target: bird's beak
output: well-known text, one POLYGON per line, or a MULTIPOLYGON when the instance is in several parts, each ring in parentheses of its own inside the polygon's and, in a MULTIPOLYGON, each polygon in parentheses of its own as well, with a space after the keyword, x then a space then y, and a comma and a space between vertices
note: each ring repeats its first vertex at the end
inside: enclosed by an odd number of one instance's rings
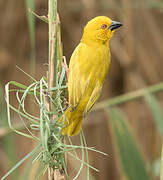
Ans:
POLYGON ((111 31, 116 29, 122 26, 122 24, 121 23, 116 21, 112 21, 112 23, 109 28, 111 31))

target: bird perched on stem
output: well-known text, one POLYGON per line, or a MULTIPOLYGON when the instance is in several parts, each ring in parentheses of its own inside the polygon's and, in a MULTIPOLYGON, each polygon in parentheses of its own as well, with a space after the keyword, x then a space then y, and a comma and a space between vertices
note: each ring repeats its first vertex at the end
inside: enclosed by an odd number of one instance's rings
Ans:
POLYGON ((65 135, 72 136, 77 135, 80 131, 82 126, 82 122, 85 116, 90 112, 100 95, 104 81, 108 72, 111 58, 110 55, 109 41, 114 33, 115 29, 119 28, 122 24, 118 22, 114 21, 107 17, 103 16, 98 16, 89 21, 85 27, 83 35, 81 40, 79 44, 75 49, 71 57, 69 67, 68 87, 69 101, 69 107, 61 117, 59 123, 63 123, 62 134, 65 135))

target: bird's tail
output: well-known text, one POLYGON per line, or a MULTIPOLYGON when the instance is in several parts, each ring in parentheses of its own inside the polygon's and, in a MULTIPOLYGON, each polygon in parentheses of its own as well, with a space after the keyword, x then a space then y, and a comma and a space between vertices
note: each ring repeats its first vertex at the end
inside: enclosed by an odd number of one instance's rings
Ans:
POLYGON ((70 108, 65 111, 64 115, 62 115, 59 121, 60 124, 63 124, 62 133, 64 135, 72 136, 76 135, 80 132, 82 124, 83 116, 83 111, 79 110, 79 108, 78 108, 73 111, 70 110, 70 108))

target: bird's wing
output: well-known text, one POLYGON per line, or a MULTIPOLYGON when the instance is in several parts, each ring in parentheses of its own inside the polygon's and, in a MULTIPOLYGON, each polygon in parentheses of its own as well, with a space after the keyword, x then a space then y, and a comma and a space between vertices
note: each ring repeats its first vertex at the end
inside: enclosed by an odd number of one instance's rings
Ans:
POLYGON ((81 53, 83 47, 79 44, 76 48, 72 55, 70 60, 69 71, 68 87, 69 97, 69 105, 71 106, 72 110, 75 110, 79 103, 84 92, 84 90, 82 90, 86 87, 83 87, 87 84, 83 83, 84 80, 80 70, 81 66, 81 53))
POLYGON ((86 113, 88 113, 92 108, 96 101, 100 95, 101 90, 103 82, 105 78, 107 70, 105 63, 100 63, 103 61, 102 56, 99 52, 103 53, 103 51, 96 49, 95 50, 84 44, 80 43, 74 51, 70 60, 69 71, 68 89, 69 95, 69 103, 72 109, 73 110, 74 110, 80 105, 81 110, 86 113))
POLYGON ((74 110, 78 107, 79 103, 80 105, 80 107, 85 109, 86 105, 88 102, 92 93, 93 89, 95 88, 93 82, 91 82, 92 77, 94 77, 94 75, 92 76, 91 72, 92 65, 92 61, 90 61, 90 57, 92 59, 94 58, 94 54, 87 45, 80 43, 76 48, 72 55, 71 60, 70 58, 69 73, 68 85, 69 99, 69 103, 73 111, 74 110))
POLYGON ((97 80, 94 84, 94 87, 88 102, 86 106, 84 114, 85 113, 86 114, 90 112, 92 109, 95 103, 99 97, 101 92, 102 87, 98 81, 97 80))

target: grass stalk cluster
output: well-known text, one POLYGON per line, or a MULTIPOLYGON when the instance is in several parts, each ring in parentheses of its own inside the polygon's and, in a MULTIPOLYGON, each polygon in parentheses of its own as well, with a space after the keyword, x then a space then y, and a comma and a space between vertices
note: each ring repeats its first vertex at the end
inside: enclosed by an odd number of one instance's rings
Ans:
POLYGON ((76 159, 80 164, 79 170, 74 168, 75 175, 70 179, 77 179, 85 165, 87 168, 87 179, 89 180, 90 175, 89 170, 91 168, 96 171, 99 171, 90 165, 89 166, 88 154, 88 150, 95 151, 99 153, 106 154, 99 151, 92 147, 87 147, 86 141, 83 132, 80 133, 80 146, 73 145, 69 137, 67 143, 63 140, 66 138, 62 135, 61 131, 64 123, 60 125, 58 121, 62 113, 63 115, 66 107, 64 101, 65 91, 67 87, 65 77, 65 70, 62 66, 62 49, 59 17, 57 13, 57 0, 49 0, 48 13, 49 37, 49 64, 48 77, 43 77, 39 80, 37 80, 32 76, 28 74, 19 68, 23 72, 30 78, 31 82, 29 86, 19 83, 15 81, 11 81, 6 84, 5 88, 7 107, 8 123, 10 128, 18 134, 25 137, 33 140, 37 142, 38 146, 29 153, 20 161, 7 173, 2 178, 2 180, 6 178, 9 175, 25 161, 29 158, 32 158, 32 163, 38 162, 44 165, 44 167, 38 176, 43 175, 47 170, 49 173, 49 178, 55 177, 55 171, 58 171, 60 175, 64 175, 64 178, 69 178, 67 170, 67 165, 65 162, 65 154, 66 154, 76 159), (11 110, 17 113, 21 121, 21 123, 27 131, 25 132, 15 128, 16 126, 13 125, 11 115, 11 110), (28 98, 32 99, 31 103, 35 105, 36 110, 40 111, 36 114, 31 114, 27 109, 26 102, 28 98), (11 94, 15 94, 15 96, 18 102, 18 108, 11 104, 10 99, 11 94), (76 152, 77 148, 81 150, 81 159, 78 157, 76 152))

